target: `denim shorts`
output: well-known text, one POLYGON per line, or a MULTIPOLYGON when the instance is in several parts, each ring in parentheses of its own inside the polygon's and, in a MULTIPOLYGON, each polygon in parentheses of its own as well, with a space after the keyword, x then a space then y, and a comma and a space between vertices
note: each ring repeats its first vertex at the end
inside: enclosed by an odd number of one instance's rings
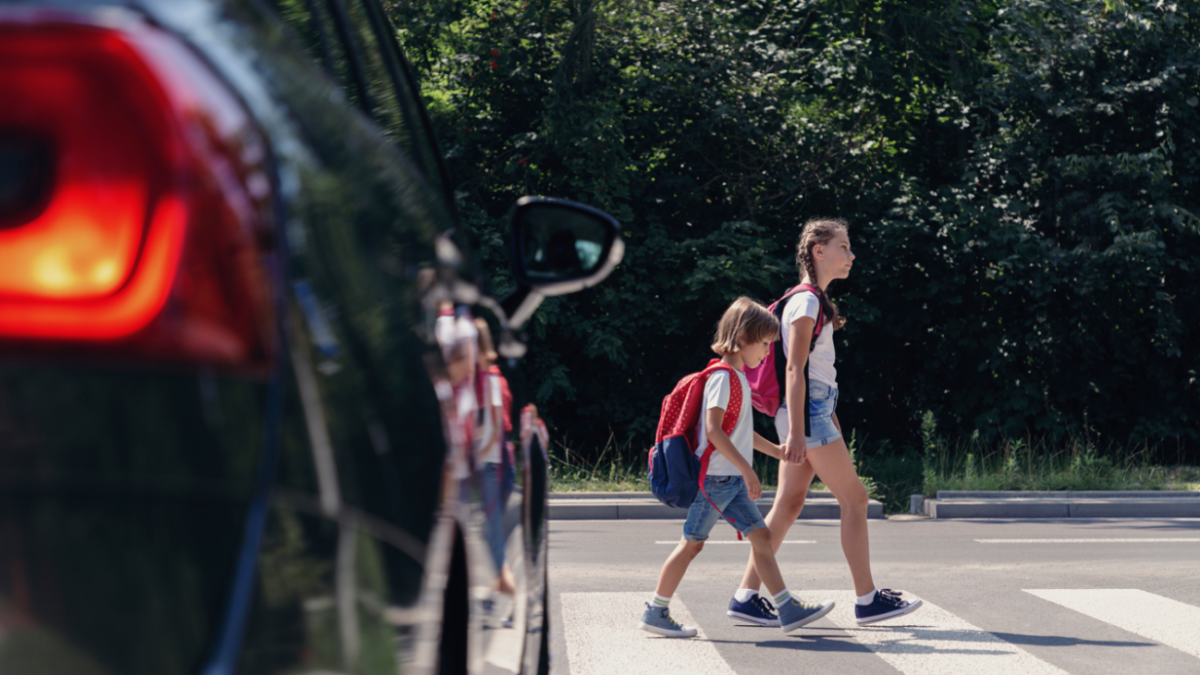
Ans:
POLYGON ((698 493, 688 512, 684 527, 683 536, 687 541, 700 542, 707 540, 710 532, 721 515, 713 506, 714 503, 732 523, 734 527, 744 535, 767 526, 758 507, 749 497, 744 480, 741 476, 706 476, 705 487, 708 498, 703 494, 698 493))
MULTIPOLYGON (((836 408, 839 389, 816 380, 810 380, 808 401, 810 418, 809 423, 811 435, 805 437, 807 448, 820 447, 834 442, 842 438, 842 434, 834 423, 832 417, 836 408)), ((790 428, 786 406, 781 407, 775 418, 775 424, 781 443, 787 438, 790 428)))

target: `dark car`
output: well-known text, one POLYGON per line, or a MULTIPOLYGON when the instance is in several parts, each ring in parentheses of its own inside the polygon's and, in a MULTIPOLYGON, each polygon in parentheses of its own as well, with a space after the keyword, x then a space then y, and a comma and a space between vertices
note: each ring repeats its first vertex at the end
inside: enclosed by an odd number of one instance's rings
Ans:
POLYGON ((524 403, 520 328, 543 296, 571 292, 600 281, 621 258, 622 244, 612 218, 584 206, 548 199, 522 198, 512 211, 513 292, 494 299, 456 224, 451 187, 412 76, 377 0, 50 0, 0 5, 0 674, 148 675, 254 673, 545 672, 548 664, 545 605, 547 459, 536 434, 512 459, 518 489, 498 508, 484 508, 480 472, 462 439, 473 420, 457 406, 434 330, 439 312, 485 318, 494 332, 517 410, 524 403), (493 595, 496 567, 483 531, 499 522, 517 590, 511 600, 493 595))

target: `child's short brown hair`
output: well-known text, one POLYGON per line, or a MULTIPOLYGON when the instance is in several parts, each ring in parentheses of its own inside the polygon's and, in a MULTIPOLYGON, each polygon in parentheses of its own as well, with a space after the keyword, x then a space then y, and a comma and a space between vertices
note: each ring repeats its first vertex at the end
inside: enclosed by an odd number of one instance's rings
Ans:
POLYGON ((725 312, 718 325, 716 335, 711 347, 717 355, 726 356, 740 351, 741 345, 762 341, 773 341, 779 338, 780 334, 779 322, 770 311, 760 304, 743 295, 735 300, 725 312))

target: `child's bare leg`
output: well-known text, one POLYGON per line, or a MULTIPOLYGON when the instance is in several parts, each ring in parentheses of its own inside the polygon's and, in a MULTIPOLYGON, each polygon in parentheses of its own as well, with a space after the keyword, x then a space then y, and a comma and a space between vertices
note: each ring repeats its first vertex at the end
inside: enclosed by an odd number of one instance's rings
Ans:
POLYGON ((657 595, 665 597, 672 597, 692 561, 703 548, 705 542, 693 542, 681 538, 680 542, 665 562, 660 572, 660 576, 655 591, 657 595))
POLYGON ((841 514, 841 543, 853 580, 856 594, 861 596, 876 590, 871 571, 867 514, 869 496, 856 473, 843 438, 832 443, 808 450, 806 463, 812 465, 816 473, 837 499, 841 514))
POLYGON ((775 559, 772 533, 769 528, 754 530, 747 537, 751 546, 751 555, 753 564, 764 584, 773 597, 782 592, 785 588, 780 572, 775 559))
MULTIPOLYGON (((807 461, 799 465, 781 462, 779 466, 779 484, 774 501, 765 521, 771 534, 773 552, 777 553, 789 530, 803 509, 808 489, 814 476, 814 470, 811 464, 807 461)), ((757 591, 762 584, 762 580, 756 572, 754 555, 752 550, 740 587, 757 591)))
POLYGON ((496 580, 496 590, 500 593, 511 596, 515 595, 516 587, 515 577, 508 564, 504 562, 501 571, 496 580))

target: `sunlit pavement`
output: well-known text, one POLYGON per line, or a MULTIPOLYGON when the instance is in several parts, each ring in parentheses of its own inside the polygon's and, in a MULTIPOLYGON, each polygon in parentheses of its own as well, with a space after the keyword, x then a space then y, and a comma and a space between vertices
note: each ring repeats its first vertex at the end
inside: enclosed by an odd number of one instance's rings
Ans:
POLYGON ((1034 521, 889 519, 870 523, 876 585, 921 598, 925 606, 905 618, 861 628, 854 623, 851 582, 840 547, 838 521, 801 521, 791 530, 778 558, 788 587, 806 600, 834 599, 838 605, 829 616, 786 636, 777 628, 754 627, 725 617, 725 610, 741 576, 750 549, 728 528, 715 528, 711 542, 693 564, 671 604, 673 617, 701 629, 697 640, 669 640, 638 631, 637 624, 664 560, 679 537, 683 521, 552 521, 549 560, 551 596, 552 674, 664 673, 806 673, 1031 673, 1197 675, 1200 667, 1200 519, 1034 521))

